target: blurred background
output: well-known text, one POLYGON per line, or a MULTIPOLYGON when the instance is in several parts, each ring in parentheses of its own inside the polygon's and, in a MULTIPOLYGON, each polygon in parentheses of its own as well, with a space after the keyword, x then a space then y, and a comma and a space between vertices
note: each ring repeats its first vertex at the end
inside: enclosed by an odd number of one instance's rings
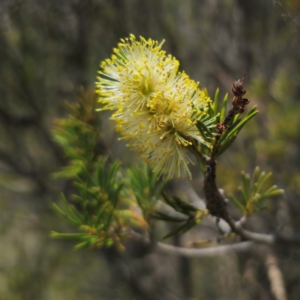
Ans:
MULTIPOLYGON (((240 171, 252 172, 256 165, 267 171, 272 171, 279 187, 286 190, 285 196, 267 203, 269 210, 259 213, 253 220, 252 230, 269 233, 279 230, 286 233, 300 232, 300 131, 300 1, 242 0, 147 0, 0 0, 0 300, 22 300, 163 299, 167 300, 183 299, 300 299, 300 250, 282 247, 271 250, 259 246, 246 253, 203 258, 172 257, 154 253, 142 256, 132 245, 122 256, 111 249, 99 251, 93 250, 73 251, 73 244, 50 239, 49 230, 64 231, 67 223, 52 211, 51 203, 57 200, 59 193, 68 189, 68 183, 51 179, 51 174, 67 163, 64 156, 50 135, 56 118, 66 116, 65 101, 73 102, 77 99, 80 86, 93 90, 100 61, 110 56, 119 39, 132 33, 157 40, 166 40, 163 48, 181 62, 181 69, 212 94, 218 86, 221 96, 230 91, 232 82, 246 74, 245 90, 252 104, 258 104, 260 112, 244 130, 230 150, 219 159, 218 183, 228 193, 233 193, 239 184, 240 171), (274 292, 268 259, 270 252, 281 278, 283 293, 281 298, 274 292)), ((114 158, 120 157, 126 166, 134 157, 113 133, 113 123, 105 122, 106 140, 114 158)), ((194 180, 188 184, 201 196, 202 176, 194 167, 194 180)), ((196 227, 187 235, 186 240, 194 240, 200 228, 196 227)), ((170 243, 185 245, 181 237, 175 237, 170 243)))

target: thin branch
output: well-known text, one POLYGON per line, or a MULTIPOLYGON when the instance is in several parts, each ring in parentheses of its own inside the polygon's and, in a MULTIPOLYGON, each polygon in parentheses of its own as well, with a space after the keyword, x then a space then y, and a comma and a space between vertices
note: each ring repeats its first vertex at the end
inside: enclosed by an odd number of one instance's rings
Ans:
POLYGON ((131 229, 129 233, 131 238, 142 243, 143 245, 147 246, 157 252, 172 255, 178 255, 188 257, 207 257, 226 254, 234 252, 243 252, 251 250, 254 244, 254 243, 250 241, 242 242, 234 244, 217 246, 213 247, 205 248, 187 248, 174 246, 159 242, 154 245, 150 240, 150 239, 132 230, 131 229))
POLYGON ((170 245, 162 243, 158 243, 156 247, 157 252, 173 255, 180 255, 188 257, 207 257, 219 255, 222 255, 234 252, 245 252, 251 250, 254 244, 254 243, 250 241, 245 241, 247 242, 236 243, 238 244, 225 245, 207 248, 200 248, 202 249, 194 248, 189 248, 177 247, 170 245))
POLYGON ((240 220, 236 222, 235 221, 235 225, 239 227, 243 226, 246 222, 247 220, 247 216, 243 215, 245 216, 242 216, 240 220))
POLYGON ((275 255, 270 251, 268 254, 267 252, 265 264, 267 270, 267 274, 270 282, 271 290, 276 300, 286 300, 287 298, 285 286, 283 276, 281 271, 278 265, 278 261, 275 255))
POLYGON ((237 223, 235 223, 232 219, 228 218, 226 220, 230 226, 233 232, 234 232, 246 240, 252 241, 258 243, 266 244, 271 246, 278 245, 287 245, 291 246, 300 247, 300 237, 282 235, 280 234, 273 235, 269 234, 264 234, 251 232, 244 229, 237 223))

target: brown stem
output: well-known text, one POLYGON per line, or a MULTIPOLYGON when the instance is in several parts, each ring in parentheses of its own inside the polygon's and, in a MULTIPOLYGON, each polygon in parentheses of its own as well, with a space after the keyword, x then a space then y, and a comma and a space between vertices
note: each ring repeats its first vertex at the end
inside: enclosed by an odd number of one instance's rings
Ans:
POLYGON ((217 186, 216 181, 216 161, 213 160, 208 163, 207 163, 205 175, 204 185, 204 189, 206 201, 207 209, 209 210, 210 214, 219 218, 226 220, 229 218, 227 207, 226 203, 217 186))
MULTIPOLYGON (((212 215, 225 220, 226 221, 230 219, 227 209, 226 203, 223 196, 220 193, 216 183, 216 158, 219 146, 219 141, 223 133, 228 127, 229 124, 236 114, 244 112, 245 107, 249 102, 249 100, 242 98, 246 92, 243 87, 245 76, 243 78, 238 80, 233 83, 232 91, 234 96, 232 101, 233 107, 221 123, 217 124, 217 132, 211 153, 210 158, 205 160, 206 168, 204 184, 204 188, 207 208, 212 215)), ((193 150, 197 150, 196 146, 193 150)), ((200 156, 200 153, 197 154, 200 156)))

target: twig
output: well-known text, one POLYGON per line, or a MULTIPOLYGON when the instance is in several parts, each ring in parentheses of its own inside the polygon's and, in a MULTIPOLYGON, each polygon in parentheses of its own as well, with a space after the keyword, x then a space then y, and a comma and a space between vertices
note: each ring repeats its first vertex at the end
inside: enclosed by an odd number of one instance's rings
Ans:
POLYGON ((240 220, 236 222, 235 221, 235 225, 239 227, 243 226, 246 222, 247 220, 247 216, 243 215, 245 216, 242 216, 240 220))
POLYGON ((254 243, 250 241, 245 241, 247 242, 242 242, 235 244, 218 246, 214 247, 197 249, 198 248, 189 248, 177 247, 170 245, 162 243, 158 243, 156 247, 157 251, 161 253, 164 253, 174 255, 180 255, 188 257, 207 257, 219 255, 222 255, 234 252, 242 252, 249 251, 253 247, 254 243))
POLYGON ((239 243, 235 244, 218 246, 214 247, 204 248, 190 248, 178 247, 159 242, 153 245, 149 238, 132 230, 130 230, 129 235, 131 238, 140 242, 144 245, 154 249, 159 253, 163 253, 173 255, 179 255, 189 257, 206 257, 211 256, 222 255, 233 252, 242 252, 251 250, 254 244, 253 242, 249 241, 239 243))
POLYGON ((233 232, 234 232, 246 240, 252 241, 258 243, 266 244, 271 246, 278 245, 288 245, 298 247, 300 247, 300 239, 299 237, 289 236, 277 234, 276 235, 266 234, 256 233, 248 231, 242 228, 239 224, 235 222, 230 218, 229 218, 225 221, 227 221, 231 228, 233 232))
POLYGON ((265 265, 267 270, 267 274, 270 282, 271 290, 276 300, 286 300, 287 298, 284 281, 281 270, 280 269, 278 265, 278 261, 275 255, 271 251, 267 253, 266 258, 265 265))

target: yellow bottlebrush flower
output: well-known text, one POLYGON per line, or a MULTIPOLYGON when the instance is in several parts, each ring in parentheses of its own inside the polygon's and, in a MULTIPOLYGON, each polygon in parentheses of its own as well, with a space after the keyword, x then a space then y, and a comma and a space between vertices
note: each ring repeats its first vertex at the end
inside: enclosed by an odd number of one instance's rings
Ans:
POLYGON ((118 108, 120 104, 120 97, 122 97, 122 105, 137 111, 150 104, 150 100, 164 89, 164 84, 171 72, 176 73, 179 66, 179 62, 171 56, 166 56, 165 51, 161 50, 162 43, 149 39, 147 40, 141 37, 138 42, 133 34, 128 38, 122 39, 117 48, 113 49, 114 53, 111 58, 104 61, 101 65, 102 71, 100 70, 97 85, 98 91, 101 93, 102 101, 107 104, 107 108, 112 109, 118 108))
POLYGON ((139 42, 132 34, 129 38, 122 40, 111 59, 101 64, 102 70, 97 82, 97 90, 100 96, 100 102, 106 104, 106 109, 112 109, 116 110, 112 117, 117 123, 116 128, 129 143, 130 148, 139 153, 142 158, 148 162, 153 169, 159 168, 161 173, 168 177, 183 177, 187 175, 191 176, 188 165, 190 161, 186 149, 195 140, 205 144, 207 143, 198 130, 195 124, 198 119, 204 116, 210 99, 198 88, 198 84, 192 80, 183 72, 178 72, 179 62, 170 56, 166 56, 165 52, 161 50, 161 46, 158 42, 141 38, 139 42))

